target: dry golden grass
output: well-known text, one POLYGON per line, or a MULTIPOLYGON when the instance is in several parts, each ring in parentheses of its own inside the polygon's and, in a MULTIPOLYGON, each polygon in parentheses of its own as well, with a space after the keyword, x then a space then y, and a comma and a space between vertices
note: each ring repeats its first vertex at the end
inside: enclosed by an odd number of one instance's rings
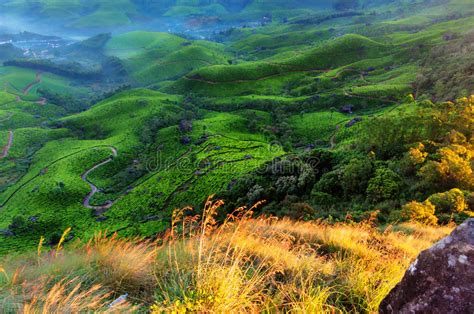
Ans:
POLYGON ((330 225, 320 221, 304 222, 287 219, 252 218, 252 209, 239 208, 223 223, 217 224, 214 218, 222 202, 214 202, 209 199, 202 216, 184 217, 184 210, 175 212, 172 226, 165 236, 153 242, 137 239, 120 239, 115 236, 108 238, 101 233, 84 245, 76 244, 63 249, 60 245, 53 252, 41 252, 42 240, 37 254, 3 258, 0 266, 0 307, 25 313, 96 312, 131 312, 149 310, 153 313, 215 312, 219 313, 246 312, 289 312, 302 313, 375 312, 382 299, 401 278, 409 265, 419 252, 450 232, 454 226, 437 227, 408 224, 387 227, 382 232, 369 221, 360 224, 344 223, 330 225), (121 303, 109 308, 111 302, 124 294, 128 294, 127 303, 121 303))

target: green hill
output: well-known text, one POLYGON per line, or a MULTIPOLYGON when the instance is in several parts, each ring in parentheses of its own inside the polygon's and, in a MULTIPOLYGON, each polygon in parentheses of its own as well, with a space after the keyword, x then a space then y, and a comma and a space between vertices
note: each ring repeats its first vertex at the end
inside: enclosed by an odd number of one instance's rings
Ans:
MULTIPOLYGON (((36 152, 26 175, 3 192, 0 200, 2 208, 7 214, 1 223, 0 229, 5 229, 18 217, 38 217, 37 231, 50 237, 67 226, 73 220, 76 232, 91 232, 102 228, 105 224, 95 221, 103 215, 99 211, 86 208, 81 204, 89 192, 89 187, 81 178, 81 174, 110 156, 112 148, 117 150, 117 156, 108 164, 94 172, 88 177, 105 192, 96 194, 91 201, 92 206, 99 206, 109 200, 116 201, 112 209, 103 216, 111 228, 129 233, 138 225, 145 235, 161 225, 163 229, 167 225, 161 220, 146 218, 155 213, 168 217, 168 208, 182 205, 192 198, 198 203, 203 200, 202 196, 217 190, 224 189, 234 177, 252 170, 283 152, 279 150, 268 151, 263 135, 250 133, 246 125, 246 112, 230 114, 211 112, 198 112, 198 118, 193 119, 193 130, 186 133, 179 131, 178 124, 185 116, 185 111, 177 105, 181 98, 145 90, 136 90, 118 95, 97 105, 85 112, 60 120, 59 125, 72 131, 73 136, 64 129, 61 140, 50 138, 46 145, 36 152), (143 196, 163 194, 160 200, 143 196), (183 137, 189 137, 189 142, 183 143, 183 137), (156 121, 151 117, 160 117, 156 121), (29 202, 23 202, 26 196, 29 202)), ((1 238, 2 248, 9 250, 14 244, 18 249, 33 245, 31 232, 12 238, 1 238)), ((263 122, 266 115, 262 113, 263 122)))
POLYGON ((228 63, 229 57, 224 51, 223 47, 209 42, 196 42, 183 45, 174 52, 168 54, 164 54, 160 51, 154 49, 132 58, 128 62, 129 68, 131 69, 132 75, 137 81, 143 84, 155 83, 160 81, 177 79, 194 70, 200 68, 215 64, 224 64, 228 63))
POLYGON ((350 1, 176 0, 165 1, 127 0, 60 1, 52 0, 24 1, 0 0, 0 10, 11 18, 27 15, 36 23, 62 24, 68 37, 65 43, 47 42, 47 37, 19 43, 8 37, 0 48, 0 58, 13 58, 21 53, 15 45, 31 45, 30 59, 0 69, 0 254, 34 249, 42 235, 49 246, 57 244, 64 229, 72 228, 71 238, 91 239, 99 229, 122 236, 152 237, 170 227, 173 209, 191 205, 199 211, 208 196, 216 193, 227 202, 218 221, 237 207, 265 200, 256 213, 310 220, 322 219, 329 224, 340 221, 369 221, 371 225, 386 225, 408 219, 430 224, 461 220, 473 213, 472 150, 473 39, 474 13, 468 0, 436 1, 361 1, 354 7, 350 1), (69 78, 49 72, 61 66, 96 70, 94 78, 69 78), (149 29, 168 29, 186 34, 160 32, 149 29), (29 69, 41 63, 41 72, 29 69))
POLYGON ((383 45, 364 37, 355 35, 349 35, 330 41, 321 47, 306 50, 296 53, 291 57, 286 57, 280 58, 277 56, 264 60, 256 62, 248 62, 232 66, 219 66, 207 67, 193 72, 186 76, 184 80, 200 82, 206 84, 237 83, 244 83, 248 81, 257 81, 262 80, 276 76, 284 76, 292 73, 305 72, 325 72, 340 66, 352 63, 359 60, 381 56, 389 50, 388 46, 383 45))
POLYGON ((197 41, 187 40, 178 36, 165 33, 151 32, 130 32, 112 38, 106 45, 106 55, 122 58, 125 62, 126 68, 133 78, 141 84, 147 85, 167 80, 177 79, 190 72, 201 67, 217 64, 227 64, 230 57, 225 51, 225 46, 216 43, 205 41, 197 41))
POLYGON ((2 313, 124 312, 179 313, 259 313, 374 313, 419 254, 474 214, 474 7, 471 0, 90 0, 0 0, 0 153, 0 308, 2 313), (13 33, 19 28, 46 34, 13 33))
MULTIPOLYGON (((292 53, 283 53, 255 62, 244 62, 234 65, 221 65, 204 67, 189 73, 175 83, 163 89, 172 93, 193 93, 201 96, 212 97, 218 102, 222 102, 222 98, 233 96, 241 96, 256 95, 252 98, 259 99, 262 95, 273 96, 276 103, 281 95, 292 97, 298 102, 307 101, 319 103, 319 108, 323 107, 327 108, 339 102, 352 102, 359 103, 363 100, 370 101, 370 94, 377 94, 378 99, 396 99, 404 96, 412 90, 411 84, 415 81, 414 75, 408 75, 402 70, 396 70, 403 63, 410 62, 405 60, 402 53, 395 54, 397 47, 380 43, 359 35, 347 35, 324 42, 313 48, 305 48, 292 53)), ((399 51, 405 48, 398 47, 399 51)), ((249 104, 254 100, 249 99, 249 104)))
POLYGON ((116 36, 109 40, 106 46, 106 54, 109 55, 121 58, 131 58, 152 49, 155 49, 159 51, 163 54, 171 53, 187 40, 175 35, 166 33, 154 32, 134 31, 136 32, 130 32, 116 36))

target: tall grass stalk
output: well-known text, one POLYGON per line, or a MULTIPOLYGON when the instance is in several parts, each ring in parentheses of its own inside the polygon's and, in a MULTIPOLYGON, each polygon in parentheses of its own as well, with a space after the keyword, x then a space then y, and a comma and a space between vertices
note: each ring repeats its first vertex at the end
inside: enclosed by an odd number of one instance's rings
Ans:
POLYGON ((71 231, 71 227, 69 227, 63 232, 57 245, 55 254, 57 255, 60 251, 64 242, 65 241, 67 236, 70 232, 71 231))
POLYGON ((54 251, 48 252, 43 247, 44 239, 40 240, 36 254, 4 257, 0 260, 2 276, 0 280, 0 308, 26 313, 92 312, 97 313, 147 311, 154 313, 173 312, 229 313, 238 312, 338 313, 351 312, 371 313, 376 311, 381 301, 400 279, 417 254, 451 231, 454 226, 437 227, 417 225, 409 223, 388 227, 381 231, 370 221, 358 224, 352 222, 331 224, 320 221, 305 222, 267 217, 251 218, 255 207, 235 209, 224 221, 217 222, 218 211, 224 202, 209 198, 201 215, 190 215, 191 207, 174 211, 170 230, 154 241, 139 238, 123 239, 115 234, 109 238, 104 232, 98 233, 85 244, 75 243, 63 247, 70 229, 65 231, 54 251), (122 295, 128 295, 128 301, 109 309, 109 305, 122 295))
POLYGON ((41 255, 43 244, 44 244, 44 240, 45 240, 43 236, 41 236, 38 244, 37 250, 37 254, 38 266, 40 265, 41 261, 41 255))

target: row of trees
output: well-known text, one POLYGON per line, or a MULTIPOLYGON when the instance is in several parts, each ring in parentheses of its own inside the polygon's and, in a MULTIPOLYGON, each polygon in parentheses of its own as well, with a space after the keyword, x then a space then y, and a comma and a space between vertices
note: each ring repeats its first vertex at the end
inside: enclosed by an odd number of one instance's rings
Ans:
POLYGON ((19 59, 17 60, 10 60, 4 62, 4 66, 13 66, 31 69, 39 71, 44 71, 48 72, 62 76, 74 79, 79 79, 88 80, 97 79, 101 77, 101 70, 85 70, 79 63, 75 62, 58 64, 48 60, 19 59))

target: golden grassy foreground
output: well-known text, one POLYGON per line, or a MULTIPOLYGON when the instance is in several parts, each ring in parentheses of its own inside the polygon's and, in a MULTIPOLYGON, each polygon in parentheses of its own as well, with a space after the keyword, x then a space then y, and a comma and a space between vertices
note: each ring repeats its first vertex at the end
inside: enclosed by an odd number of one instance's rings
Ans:
POLYGON ((217 225, 214 219, 217 210, 223 203, 209 200, 202 217, 185 218, 182 210, 175 213, 172 227, 166 235, 154 241, 128 240, 98 235, 86 245, 78 243, 61 250, 61 245, 49 252, 43 252, 40 245, 37 254, 6 257, 0 263, 0 308, 20 313, 107 312, 169 312, 182 313, 191 311, 224 313, 233 312, 296 312, 300 313, 343 312, 374 312, 383 298, 402 277, 406 269, 418 253, 449 233, 453 227, 431 227, 409 224, 388 227, 382 232, 369 222, 358 224, 348 223, 331 225, 320 222, 301 222, 268 218, 251 219, 251 210, 239 209, 222 224, 217 225), (111 303, 123 294, 128 294, 127 301, 111 303))

